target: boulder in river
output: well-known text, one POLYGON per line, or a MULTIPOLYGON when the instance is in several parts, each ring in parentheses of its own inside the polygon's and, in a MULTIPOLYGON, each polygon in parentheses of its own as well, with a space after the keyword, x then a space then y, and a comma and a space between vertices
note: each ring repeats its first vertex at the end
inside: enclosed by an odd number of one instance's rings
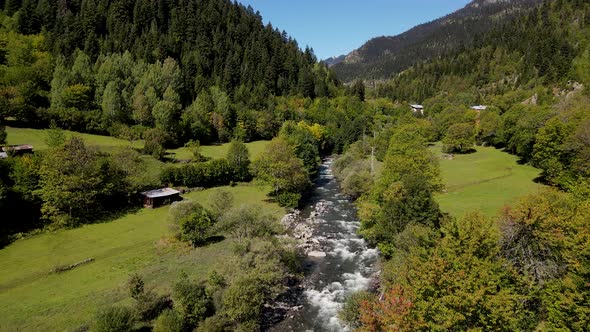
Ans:
POLYGON ((311 251, 308 253, 308 257, 312 257, 321 258, 326 257, 326 253, 321 251, 311 251))

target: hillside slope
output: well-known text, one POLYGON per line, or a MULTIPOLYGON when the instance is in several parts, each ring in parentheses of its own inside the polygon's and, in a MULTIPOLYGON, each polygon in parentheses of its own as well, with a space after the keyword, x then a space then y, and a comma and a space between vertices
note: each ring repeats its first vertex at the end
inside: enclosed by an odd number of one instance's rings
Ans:
POLYGON ((369 79, 385 79, 407 68, 418 61, 430 59, 462 46, 470 44, 477 35, 509 20, 516 15, 528 10, 544 0, 474 0, 463 8, 446 16, 424 24, 419 25, 397 36, 384 36, 371 39, 358 49, 348 54, 343 61, 335 64, 333 68, 339 78, 344 81, 351 81, 358 78, 369 79))

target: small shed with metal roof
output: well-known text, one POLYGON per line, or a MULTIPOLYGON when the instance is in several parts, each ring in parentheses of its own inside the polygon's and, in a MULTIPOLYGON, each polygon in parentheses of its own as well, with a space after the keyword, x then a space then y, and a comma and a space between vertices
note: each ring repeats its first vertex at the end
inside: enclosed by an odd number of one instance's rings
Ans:
POLYGON ((170 188, 164 188, 160 189, 152 190, 141 193, 143 197, 144 207, 147 208, 154 208, 168 204, 182 199, 180 196, 180 191, 170 188))
POLYGON ((33 146, 31 145, 24 144, 22 145, 10 145, 2 147, 0 147, 0 158, 5 158, 9 156, 18 156, 28 154, 32 154, 33 152, 33 146))
POLYGON ((413 112, 416 113, 420 113, 422 116, 424 113, 424 106, 419 104, 410 104, 410 106, 413 112))

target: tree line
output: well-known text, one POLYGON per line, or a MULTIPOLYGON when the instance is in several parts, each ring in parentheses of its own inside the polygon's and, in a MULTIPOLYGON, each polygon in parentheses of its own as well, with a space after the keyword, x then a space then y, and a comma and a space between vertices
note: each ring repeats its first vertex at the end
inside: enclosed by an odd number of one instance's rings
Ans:
POLYGON ((298 96, 305 98, 333 96, 340 94, 337 81, 331 71, 319 64, 311 48, 301 49, 296 41, 269 25, 263 26, 260 15, 241 5, 222 0, 178 2, 106 1, 58 2, 54 0, 3 1, 2 22, 0 33, 0 66, 3 72, 0 88, 1 118, 11 118, 16 124, 37 127, 47 127, 52 120, 63 128, 87 132, 141 138, 149 128, 157 128, 168 145, 182 145, 191 139, 207 142, 219 141, 226 142, 236 137, 249 140, 274 137, 278 129, 275 118, 282 116, 273 112, 276 98, 282 96, 298 96))
POLYGON ((584 331, 589 323, 587 318, 589 293, 587 287, 589 262, 587 257, 589 216, 588 209, 589 197, 585 183, 578 184, 571 194, 549 189, 524 197, 506 208, 495 218, 488 218, 475 211, 458 218, 442 213, 432 195, 443 188, 437 158, 427 147, 427 128, 421 119, 397 118, 389 139, 380 177, 371 172, 371 147, 377 142, 359 141, 334 163, 335 173, 342 183, 344 192, 354 194, 361 224, 360 234, 379 249, 383 257, 379 293, 360 292, 351 295, 341 312, 341 318, 360 331, 419 330, 464 330, 492 328, 503 331, 567 328, 574 331, 584 331))

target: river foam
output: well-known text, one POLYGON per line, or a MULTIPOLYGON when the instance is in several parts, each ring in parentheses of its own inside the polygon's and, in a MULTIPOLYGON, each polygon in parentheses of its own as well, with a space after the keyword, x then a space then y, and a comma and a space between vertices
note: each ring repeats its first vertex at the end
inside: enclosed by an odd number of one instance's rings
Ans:
POLYGON ((378 250, 368 247, 366 243, 357 233, 361 223, 356 219, 356 212, 353 204, 339 192, 339 187, 330 170, 331 161, 326 161, 322 165, 311 205, 302 211, 301 216, 307 220, 313 227, 312 242, 317 242, 318 251, 306 259, 306 277, 302 298, 302 308, 292 315, 270 331, 291 332, 307 331, 320 332, 345 331, 349 330, 338 317, 338 313, 342 308, 348 296, 355 292, 367 289, 371 283, 371 279, 378 256, 378 250))

